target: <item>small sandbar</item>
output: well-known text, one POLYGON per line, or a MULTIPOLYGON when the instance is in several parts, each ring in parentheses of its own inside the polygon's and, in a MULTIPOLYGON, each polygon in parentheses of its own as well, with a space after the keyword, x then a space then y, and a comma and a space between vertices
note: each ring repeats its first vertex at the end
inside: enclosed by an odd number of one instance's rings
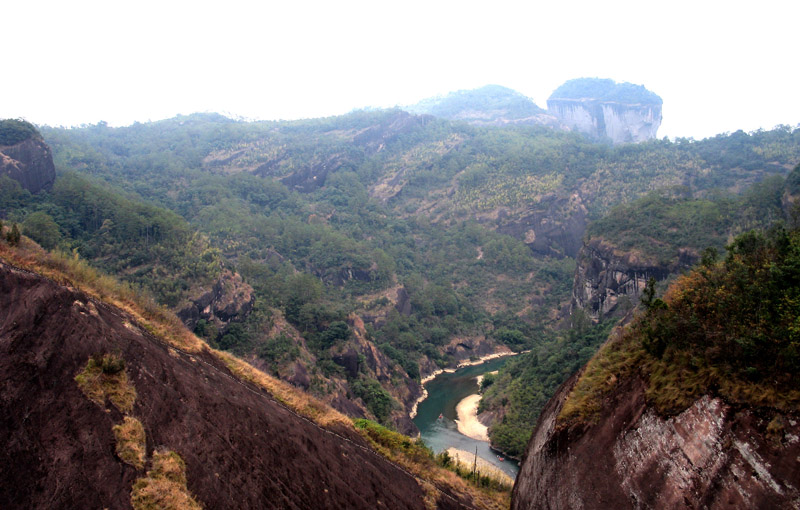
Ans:
MULTIPOLYGON (((490 476, 503 482, 510 486, 514 485, 514 479, 495 465, 484 459, 479 456, 477 459, 477 470, 480 474, 490 476)), ((475 462, 475 454, 454 448, 449 448, 447 451, 453 461, 465 468, 471 470, 475 462)))
POLYGON ((511 356, 518 354, 505 347, 503 347, 504 350, 483 356, 473 360, 464 360, 458 363, 457 368, 462 368, 482 364, 488 361, 498 358, 502 357, 511 356))
POLYGON ((499 370, 494 370, 496 371, 487 372, 487 374, 480 375, 476 377, 476 380, 479 387, 480 388, 482 384, 485 375, 490 374, 494 375, 498 374, 499 370))
POLYGON ((489 441, 488 432, 488 428, 479 421, 477 417, 477 409, 482 395, 475 394, 467 397, 460 401, 456 407, 457 417, 456 422, 458 431, 465 436, 481 441, 489 441))

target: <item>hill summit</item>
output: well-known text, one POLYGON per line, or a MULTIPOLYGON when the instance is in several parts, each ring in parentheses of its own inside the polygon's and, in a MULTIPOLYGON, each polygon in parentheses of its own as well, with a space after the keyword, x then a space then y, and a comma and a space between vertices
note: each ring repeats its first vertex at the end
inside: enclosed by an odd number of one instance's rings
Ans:
POLYGON ((34 193, 51 188, 55 180, 55 169, 51 152, 38 131, 33 125, 24 120, 10 119, 0 120, 0 177, 6 176, 16 181, 27 191, 34 193))
POLYGON ((610 79, 588 78, 579 78, 565 82, 553 92, 547 102, 548 110, 541 109, 532 99, 517 91, 498 85, 487 85, 473 90, 461 90, 442 96, 431 97, 404 108, 408 112, 416 114, 426 114, 451 120, 461 120, 477 126, 540 125, 568 131, 577 131, 593 139, 608 140, 615 144, 622 143, 635 143, 655 138, 661 122, 661 98, 641 85, 616 82, 610 79))
POLYGON ((567 81, 553 92, 547 102, 548 111, 571 129, 584 133, 593 138, 608 139, 615 143, 639 142, 655 138, 662 119, 661 107, 663 102, 660 97, 643 86, 629 83, 618 83, 610 79, 588 78, 581 78, 567 81))
POLYGON ((558 123, 556 119, 534 103, 532 99, 512 89, 498 85, 487 85, 476 89, 455 91, 443 96, 437 96, 424 99, 418 103, 404 108, 408 111, 415 114, 427 114, 451 120, 463 120, 475 125, 490 126, 499 126, 513 124, 546 125, 558 128, 558 123))

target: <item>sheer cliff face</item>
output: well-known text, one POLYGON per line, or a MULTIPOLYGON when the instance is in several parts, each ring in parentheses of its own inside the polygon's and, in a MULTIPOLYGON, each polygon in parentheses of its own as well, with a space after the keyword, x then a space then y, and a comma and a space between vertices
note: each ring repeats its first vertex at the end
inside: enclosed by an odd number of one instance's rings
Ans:
POLYGON ((577 377, 573 377, 559 391, 544 410, 530 442, 513 492, 512 509, 543 508, 561 509, 650 508, 788 508, 800 505, 800 417, 761 410, 733 407, 718 398, 703 396, 679 415, 668 418, 660 416, 645 402, 644 383, 637 378, 621 381, 614 392, 604 401, 602 414, 598 422, 580 430, 559 430, 556 418, 577 377))
POLYGON ((0 175, 6 175, 20 183, 22 187, 31 192, 36 193, 42 190, 51 188, 55 179, 55 169, 50 149, 40 136, 34 136, 14 145, 6 146, 0 145, 0 175))
POLYGON ((619 251, 599 238, 592 238, 583 245, 577 257, 577 263, 573 286, 571 306, 573 310, 581 309, 591 318, 596 321, 613 316, 621 316, 638 302, 647 282, 651 278, 660 281, 681 270, 689 267, 698 260, 697 253, 688 249, 680 250, 678 258, 667 265, 640 257, 635 253, 619 251))
POLYGON ((546 196, 523 212, 516 214, 499 213, 494 225, 498 232, 510 235, 524 241, 534 252, 545 255, 559 257, 577 257, 582 244, 581 240, 585 232, 588 212, 580 196, 576 193, 569 196, 555 194, 546 196))
POLYGON ((210 291, 204 291, 198 296, 191 299, 189 304, 180 310, 177 314, 190 330, 194 329, 200 319, 213 323, 219 328, 223 329, 229 325, 232 320, 243 321, 252 309, 255 299, 253 288, 248 284, 244 282, 240 274, 225 270, 214 284, 210 291))
POLYGON ((554 115, 566 126, 594 138, 608 138, 614 143, 636 143, 655 138, 662 119, 661 104, 632 104, 588 98, 574 99, 557 98, 547 100, 548 112, 554 115))

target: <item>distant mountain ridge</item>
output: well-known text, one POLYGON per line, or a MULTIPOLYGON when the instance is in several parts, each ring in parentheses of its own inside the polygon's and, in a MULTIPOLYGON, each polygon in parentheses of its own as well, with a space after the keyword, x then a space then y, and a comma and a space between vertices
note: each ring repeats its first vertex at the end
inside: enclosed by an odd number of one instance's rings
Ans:
POLYGON ((430 97, 403 109, 415 114, 427 114, 451 120, 462 120, 474 125, 487 126, 499 126, 512 124, 541 125, 557 129, 580 132, 594 139, 605 139, 615 143, 636 143, 655 138, 661 122, 661 106, 663 102, 659 96, 643 86, 625 82, 618 83, 610 79, 588 78, 577 78, 566 82, 556 89, 548 100, 548 109, 544 110, 528 97, 509 88, 498 85, 488 85, 476 89, 455 91, 444 96, 430 97))
POLYGON ((558 127, 558 121, 537 105, 528 97, 512 89, 498 85, 487 85, 476 89, 455 91, 443 96, 437 96, 424 99, 416 104, 403 108, 413 114, 427 114, 451 120, 463 120, 475 125, 494 126, 513 124, 547 125, 553 127, 558 127))
POLYGON ((588 78, 579 78, 565 82, 552 93, 549 99, 593 99, 605 101, 615 101, 625 103, 637 102, 643 104, 663 105, 663 101, 658 95, 648 90, 642 85, 636 85, 628 82, 618 83, 610 79, 588 78))

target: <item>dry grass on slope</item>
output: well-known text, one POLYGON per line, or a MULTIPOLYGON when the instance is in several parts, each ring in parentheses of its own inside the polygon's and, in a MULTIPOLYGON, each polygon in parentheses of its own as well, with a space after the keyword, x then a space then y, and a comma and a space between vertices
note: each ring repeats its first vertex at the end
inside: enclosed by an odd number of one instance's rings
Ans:
MULTIPOLYGON (((212 349, 188 330, 172 312, 136 294, 132 288, 98 271, 79 258, 61 253, 48 253, 24 236, 18 247, 11 247, 0 240, 0 259, 22 269, 40 274, 60 284, 83 291, 95 300, 120 308, 152 335, 179 350, 190 353, 206 352, 220 360, 235 377, 264 389, 289 409, 323 427, 339 426, 351 429, 362 435, 377 453, 415 476, 420 486, 429 494, 425 502, 432 503, 446 497, 442 490, 463 501, 470 501, 473 508, 497 510, 507 509, 510 504, 510 492, 475 487, 451 471, 440 467, 429 458, 423 460, 380 445, 354 426, 352 420, 320 401, 285 382, 268 375, 229 353, 212 349)), ((201 508, 185 489, 185 473, 176 478, 172 474, 185 472, 168 467, 184 464, 174 452, 156 452, 152 459, 152 469, 135 483, 132 500, 136 510, 155 508, 201 508)), ((102 375, 103 359, 94 362, 90 359, 85 370, 78 377, 83 376, 86 396, 95 401, 103 403, 107 397, 127 415, 136 397, 135 389, 128 398, 112 398, 103 387, 106 376, 98 377, 97 368, 102 375)), ((119 457, 139 468, 135 425, 126 421, 115 430, 118 440, 117 448, 119 457)), ((411 438, 395 433, 403 441, 414 442, 411 438)))
MULTIPOLYGON (((420 440, 407 437, 368 420, 359 419, 354 422, 356 428, 375 450, 388 459, 414 475, 428 494, 428 499, 434 501, 449 497, 443 493, 451 494, 456 499, 469 500, 474 508, 493 510, 503 510, 510 507, 511 486, 501 480, 485 475, 480 479, 488 485, 481 486, 460 476, 457 469, 446 469, 437 463, 430 449, 420 440)), ((455 464, 450 463, 450 468, 456 468, 455 464)))
POLYGON ((88 398, 103 407, 107 399, 121 412, 126 414, 131 412, 136 398, 135 388, 130 384, 123 359, 113 354, 90 356, 85 368, 74 378, 79 387, 88 398))
POLYGON ((146 435, 142 423, 137 419, 126 415, 122 424, 114 425, 113 430, 116 441, 116 451, 121 460, 139 469, 143 469, 146 461, 146 435))
POLYGON ((185 351, 198 352, 205 346, 204 342, 188 331, 178 318, 166 308, 143 296, 129 285, 120 282, 111 276, 102 273, 74 254, 68 254, 61 252, 47 252, 34 242, 23 236, 17 247, 12 247, 4 242, 0 242, 0 259, 4 259, 16 266, 39 274, 67 287, 79 289, 93 298, 121 309, 130 315, 144 328, 152 334, 185 351))
POLYGON ((241 380, 247 381, 266 390, 277 400, 300 415, 304 416, 325 427, 338 423, 351 426, 351 420, 326 404, 280 380, 268 375, 242 360, 227 352, 209 349, 215 357, 223 361, 228 369, 241 380))
POLYGON ((134 510, 199 510, 203 507, 194 499, 187 489, 186 470, 185 463, 178 454, 172 451, 157 451, 153 453, 152 468, 147 472, 147 476, 137 479, 134 484, 131 496, 131 502, 134 510))

